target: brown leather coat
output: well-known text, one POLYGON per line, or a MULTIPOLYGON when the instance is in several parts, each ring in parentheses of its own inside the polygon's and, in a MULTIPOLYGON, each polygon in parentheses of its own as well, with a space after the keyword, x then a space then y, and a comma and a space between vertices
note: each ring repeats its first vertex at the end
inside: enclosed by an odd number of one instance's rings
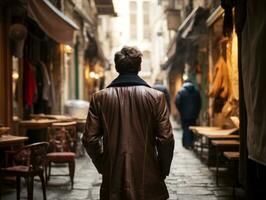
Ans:
POLYGON ((92 98, 87 119, 85 131, 83 138, 83 143, 86 149, 98 171, 102 175, 103 181, 101 186, 100 197, 103 200, 164 200, 168 198, 168 192, 164 180, 165 176, 169 174, 170 167, 172 159, 174 146, 174 140, 171 125, 169 121, 169 115, 164 95, 162 92, 150 88, 144 85, 138 85, 131 84, 131 86, 115 87, 110 87, 94 94, 92 98))

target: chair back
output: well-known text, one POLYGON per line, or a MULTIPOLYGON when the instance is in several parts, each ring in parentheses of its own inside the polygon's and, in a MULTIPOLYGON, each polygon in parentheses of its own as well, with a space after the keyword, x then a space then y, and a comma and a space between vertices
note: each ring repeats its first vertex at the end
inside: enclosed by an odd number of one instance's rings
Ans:
POLYGON ((76 125, 78 124, 74 121, 70 122, 53 123, 52 125, 49 129, 49 152, 76 152, 77 138, 76 125))
POLYGON ((16 165, 22 165, 29 166, 31 170, 43 168, 45 164, 45 161, 48 147, 48 143, 46 142, 39 142, 29 145, 25 146, 19 150, 18 151, 14 156, 14 161, 16 165))

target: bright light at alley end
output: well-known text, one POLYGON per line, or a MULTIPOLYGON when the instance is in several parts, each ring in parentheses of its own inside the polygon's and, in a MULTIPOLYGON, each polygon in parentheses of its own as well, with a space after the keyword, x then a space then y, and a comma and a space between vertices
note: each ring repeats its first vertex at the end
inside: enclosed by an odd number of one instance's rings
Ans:
POLYGON ((13 72, 12 74, 12 78, 15 80, 16 80, 20 77, 19 76, 18 72, 13 72))
POLYGON ((72 53, 72 47, 69 45, 64 45, 64 52, 67 53, 72 53))
POLYGON ((184 81, 188 79, 188 75, 187 74, 183 74, 183 77, 182 77, 184 81))
POLYGON ((99 79, 100 77, 101 76, 93 71, 91 72, 90 72, 89 76, 90 74, 90 78, 99 79))
POLYGON ((91 73, 90 71, 90 78, 95 78, 96 73, 92 71, 91 73))

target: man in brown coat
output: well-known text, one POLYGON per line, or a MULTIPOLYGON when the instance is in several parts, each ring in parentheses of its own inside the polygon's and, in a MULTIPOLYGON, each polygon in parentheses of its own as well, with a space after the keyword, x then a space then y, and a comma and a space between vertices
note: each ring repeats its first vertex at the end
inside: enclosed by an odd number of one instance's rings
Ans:
POLYGON ((102 183, 100 191, 100 200, 164 200, 168 198, 168 192, 164 180, 169 173, 173 155, 174 141, 166 101, 163 93, 152 88, 143 80, 137 75, 141 68, 142 53, 137 49, 132 47, 125 47, 115 54, 115 65, 119 75, 107 88, 95 93, 92 97, 86 123, 85 132, 83 136, 83 144, 97 169, 102 175, 102 183))

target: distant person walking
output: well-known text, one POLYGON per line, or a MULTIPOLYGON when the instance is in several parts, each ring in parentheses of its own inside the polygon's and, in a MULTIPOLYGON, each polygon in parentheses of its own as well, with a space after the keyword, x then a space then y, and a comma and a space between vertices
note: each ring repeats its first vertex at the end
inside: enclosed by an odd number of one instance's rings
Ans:
POLYGON ((166 99, 168 110, 169 108, 169 112, 171 112, 170 98, 170 94, 166 86, 164 86, 161 80, 156 79, 155 83, 152 88, 153 88, 164 93, 166 99))
POLYGON ((191 149, 193 145, 193 135, 189 129, 189 126, 196 125, 196 121, 199 115, 199 114, 201 107, 201 99, 199 91, 197 89, 191 81, 187 80, 186 80, 179 91, 178 92, 176 96, 175 103, 178 110, 180 114, 182 128, 183 130, 182 140, 182 144, 184 148, 191 149))
POLYGON ((143 80, 137 75, 141 68, 142 53, 137 49, 133 47, 125 47, 115 54, 115 66, 119 76, 105 89, 93 94, 89 109, 85 130, 83 137, 83 144, 97 169, 102 175, 102 183, 100 191, 100 200, 166 200, 169 196, 164 179, 169 174, 174 148, 174 139, 171 126, 169 119, 169 114, 164 95, 160 92, 153 89, 143 80))

